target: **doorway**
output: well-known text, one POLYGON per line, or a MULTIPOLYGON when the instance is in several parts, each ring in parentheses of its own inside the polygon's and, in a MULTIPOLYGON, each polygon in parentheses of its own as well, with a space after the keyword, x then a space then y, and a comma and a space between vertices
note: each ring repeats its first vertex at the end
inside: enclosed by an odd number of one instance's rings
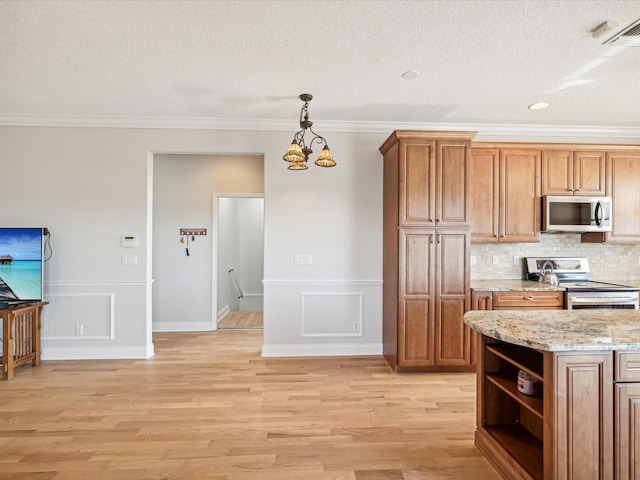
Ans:
POLYGON ((217 245, 217 210, 212 211, 212 197, 217 192, 231 192, 245 196, 264 196, 264 157, 260 155, 240 155, 169 153, 153 153, 150 159, 150 181, 152 185, 149 201, 151 209, 150 234, 152 256, 150 260, 151 274, 154 280, 152 287, 152 328, 153 332, 190 331, 209 331, 217 329, 217 245), (180 235, 183 228, 203 229, 207 232, 199 237, 180 235))
POLYGON ((217 286, 216 291, 212 292, 212 297, 216 299, 217 329, 263 329, 263 288, 262 281, 264 274, 264 194, 215 194, 213 209, 214 215, 213 224, 216 229, 213 257, 217 260, 216 281, 212 283, 217 286))

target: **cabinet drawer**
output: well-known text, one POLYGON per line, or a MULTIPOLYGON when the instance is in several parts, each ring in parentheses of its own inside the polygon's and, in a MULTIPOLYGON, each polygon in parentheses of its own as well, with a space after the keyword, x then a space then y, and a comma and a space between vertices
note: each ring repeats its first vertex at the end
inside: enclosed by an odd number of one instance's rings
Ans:
POLYGON ((640 352, 625 352, 615 351, 615 381, 622 382, 640 382, 640 352))
POLYGON ((511 291, 507 292, 493 292, 493 309, 538 309, 542 308, 551 309, 563 309, 564 295, 562 291, 547 291, 543 292, 535 291, 511 291))

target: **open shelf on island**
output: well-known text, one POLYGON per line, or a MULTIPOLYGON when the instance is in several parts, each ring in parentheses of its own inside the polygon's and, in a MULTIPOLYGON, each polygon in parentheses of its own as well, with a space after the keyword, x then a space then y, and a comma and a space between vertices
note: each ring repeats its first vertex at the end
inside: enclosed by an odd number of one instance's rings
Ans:
POLYGON ((489 352, 530 374, 539 381, 543 382, 543 357, 542 353, 523 347, 503 343, 499 344, 487 344, 485 349, 489 352))
POLYGON ((543 479, 543 446, 542 442, 532 435, 529 431, 517 424, 512 425, 500 425, 484 426, 485 429, 534 479, 543 479))
POLYGON ((526 395, 522 393, 518 390, 516 380, 500 373, 487 373, 485 376, 487 380, 495 385, 521 405, 541 419, 543 418, 543 402, 541 397, 526 395))

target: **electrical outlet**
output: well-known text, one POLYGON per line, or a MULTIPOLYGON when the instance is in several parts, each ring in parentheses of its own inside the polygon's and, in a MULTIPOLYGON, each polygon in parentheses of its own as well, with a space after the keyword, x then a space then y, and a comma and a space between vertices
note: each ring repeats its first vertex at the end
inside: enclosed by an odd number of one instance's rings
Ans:
POLYGON ((471 255, 470 260, 470 264, 471 266, 475 266, 477 263, 477 257, 475 255, 471 255))
POLYGON ((499 256, 497 255, 493 255, 492 258, 492 264, 494 265, 498 265, 499 263, 499 256))
POLYGON ((355 321, 357 322, 353 322, 353 331, 357 333, 358 331, 359 333, 360 327, 359 322, 355 321))
POLYGON ((520 265, 520 256, 513 255, 513 265, 517 266, 520 265))
POLYGON ((83 336, 84 334, 83 329, 83 325, 81 324, 76 324, 75 327, 75 335, 79 336, 83 336))

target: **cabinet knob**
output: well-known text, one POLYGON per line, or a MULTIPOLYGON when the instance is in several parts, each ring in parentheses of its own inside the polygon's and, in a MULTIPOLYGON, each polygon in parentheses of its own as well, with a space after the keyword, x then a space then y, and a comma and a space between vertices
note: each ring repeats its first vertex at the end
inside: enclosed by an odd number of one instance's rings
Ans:
POLYGON ((532 296, 527 296, 523 297, 523 299, 529 301, 533 301, 534 299, 534 297, 532 296))
POLYGON ((578 192, 582 190, 579 188, 577 189, 575 189, 574 192, 578 192))

